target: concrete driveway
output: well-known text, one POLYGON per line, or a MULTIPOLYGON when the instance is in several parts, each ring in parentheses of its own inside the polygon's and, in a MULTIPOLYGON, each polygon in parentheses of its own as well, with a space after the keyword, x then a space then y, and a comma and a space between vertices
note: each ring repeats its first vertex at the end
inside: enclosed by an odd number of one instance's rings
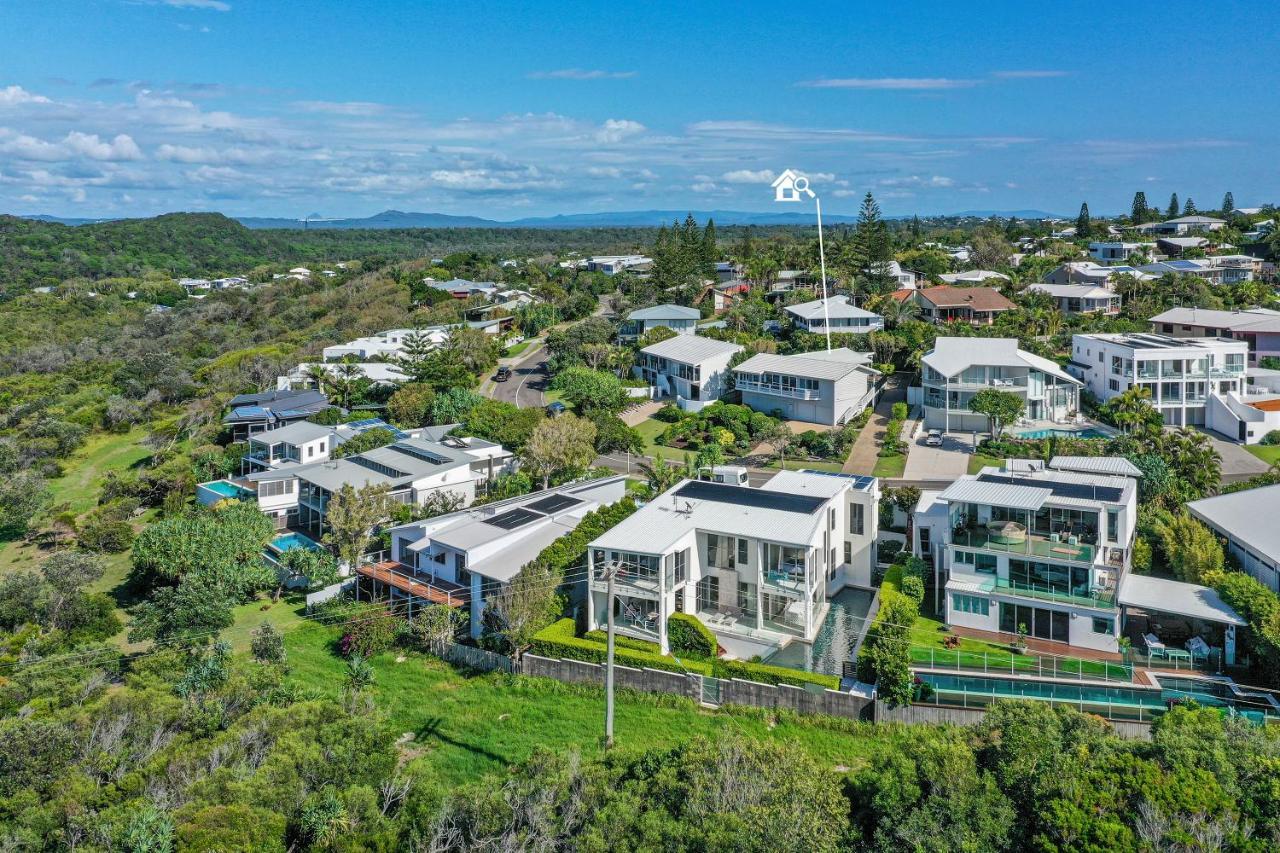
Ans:
POLYGON ((926 481, 951 482, 967 473, 969 460, 972 452, 972 444, 970 435, 944 434, 942 447, 932 447, 925 444, 926 431, 922 431, 910 447, 902 479, 908 481, 926 481))
POLYGON ((1222 458, 1221 469, 1222 481, 1229 483, 1246 479, 1269 470, 1267 463, 1250 453, 1241 445, 1227 441, 1206 430, 1202 433, 1208 437, 1222 458))

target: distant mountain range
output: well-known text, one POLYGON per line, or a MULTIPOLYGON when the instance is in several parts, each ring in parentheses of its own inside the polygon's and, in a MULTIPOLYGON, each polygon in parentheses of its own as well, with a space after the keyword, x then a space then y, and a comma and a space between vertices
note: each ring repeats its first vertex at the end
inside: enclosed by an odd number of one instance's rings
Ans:
MULTIPOLYGON (((389 210, 368 217, 354 218, 323 218, 315 216, 304 219, 272 217, 231 217, 250 229, 406 229, 477 228, 532 228, 555 229, 656 227, 683 219, 691 213, 700 223, 712 219, 719 225, 749 225, 768 226, 813 224, 815 216, 809 211, 763 212, 720 210, 649 210, 601 212, 524 218, 504 221, 471 216, 389 210)), ((950 218, 963 217, 987 218, 995 216, 1029 219, 1063 218, 1040 210, 973 210, 944 215, 950 218)), ((23 218, 75 226, 112 220, 108 219, 69 218, 41 214, 21 216, 23 218)), ((856 222, 857 216, 829 214, 824 217, 824 223, 842 225, 856 222)), ((910 216, 893 216, 889 219, 906 219, 910 216)))

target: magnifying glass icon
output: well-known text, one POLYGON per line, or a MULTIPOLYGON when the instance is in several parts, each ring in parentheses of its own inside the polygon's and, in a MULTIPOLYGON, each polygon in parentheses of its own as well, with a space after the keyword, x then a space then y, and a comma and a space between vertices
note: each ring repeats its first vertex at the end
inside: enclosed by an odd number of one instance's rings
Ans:
POLYGON ((795 192, 804 193, 810 197, 814 197, 814 193, 810 190, 809 185, 810 183, 808 177, 801 176, 796 178, 794 185, 795 192))

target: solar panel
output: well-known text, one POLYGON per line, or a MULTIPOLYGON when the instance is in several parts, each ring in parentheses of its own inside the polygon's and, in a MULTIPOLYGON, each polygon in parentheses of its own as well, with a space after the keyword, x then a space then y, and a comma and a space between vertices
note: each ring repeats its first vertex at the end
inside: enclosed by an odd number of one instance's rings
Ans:
POLYGON ((805 514, 811 514, 825 503, 825 499, 809 496, 767 491, 749 487, 720 484, 704 481, 691 481, 673 493, 677 496, 692 500, 706 500, 763 509, 770 509, 805 514))
POLYGON ((484 523, 506 530, 514 530, 545 516, 541 515, 526 508, 521 507, 500 514, 491 518, 484 519, 484 523))
POLYGON ((978 477, 979 481, 1012 485, 1026 485, 1048 489, 1056 496, 1113 503, 1118 503, 1122 495, 1122 489, 1106 486, 1098 486, 1086 483, 1070 483, 1037 478, 1032 479, 989 474, 983 474, 978 477))
POLYGON ((570 507, 582 504, 583 500, 566 495, 553 494, 526 505, 528 509, 535 510, 541 513, 551 514, 570 507))
POLYGON ((400 443, 389 445, 390 449, 426 462, 434 464, 446 464, 452 461, 450 458, 418 447, 400 443))

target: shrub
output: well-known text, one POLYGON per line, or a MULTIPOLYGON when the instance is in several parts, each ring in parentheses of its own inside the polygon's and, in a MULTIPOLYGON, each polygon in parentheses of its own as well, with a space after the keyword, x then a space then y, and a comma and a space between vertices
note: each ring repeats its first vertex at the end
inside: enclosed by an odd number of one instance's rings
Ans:
POLYGON ((911 599, 918 605, 923 601, 925 593, 923 581, 919 577, 911 576, 902 577, 901 588, 902 594, 911 599))
POLYGON ((695 616, 682 613, 676 613, 671 615, 668 621, 668 642, 672 652, 676 654, 685 653, 705 658, 715 658, 718 645, 715 635, 695 616))
POLYGON ((904 402, 895 402, 891 408, 891 416, 893 420, 900 421, 904 421, 908 418, 909 410, 908 405, 904 402))
MULTIPOLYGON (((534 637, 529 652, 546 657, 572 659, 604 664, 608 651, 604 644, 576 636, 574 622, 571 618, 564 618, 539 631, 534 637)), ((711 674, 711 664, 691 659, 682 662, 655 653, 643 652, 615 645, 615 664, 637 668, 649 668, 675 672, 695 672, 705 675, 711 674)))
MULTIPOLYGON (((615 634, 615 648, 623 648, 653 654, 660 654, 658 643, 615 634)), ((598 643, 603 645, 607 643, 607 631, 603 629, 596 629, 583 634, 582 639, 598 643)))
POLYGON ((1273 430, 1264 435, 1259 444, 1268 445, 1275 445, 1280 444, 1280 430, 1273 430))
POLYGON ((684 413, 676 406, 668 403, 653 414, 652 418, 656 420, 668 423, 675 423, 682 419, 684 413))
POLYGON ((339 644, 339 651, 345 657, 356 654, 366 657, 390 649, 399 631, 400 621, 384 608, 375 611, 355 614, 347 619, 339 644))
POLYGON ((712 664, 712 675, 721 678, 734 678, 768 684, 783 684, 799 687, 803 687, 811 684, 838 691, 840 684, 840 676, 810 672, 765 664, 753 661, 729 660, 717 659, 712 664))

